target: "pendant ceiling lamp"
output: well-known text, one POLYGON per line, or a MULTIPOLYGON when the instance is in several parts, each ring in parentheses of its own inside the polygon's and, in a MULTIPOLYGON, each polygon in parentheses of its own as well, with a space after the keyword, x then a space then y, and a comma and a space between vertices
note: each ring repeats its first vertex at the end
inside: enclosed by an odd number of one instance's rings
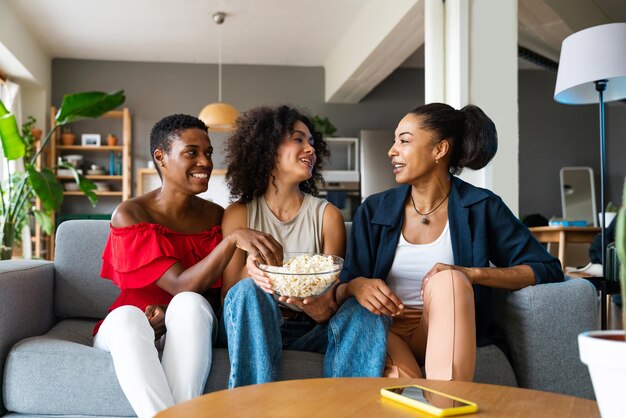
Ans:
MULTIPOLYGON (((209 131, 218 132, 231 132, 234 128, 235 122, 239 114, 235 107, 227 103, 222 102, 222 43, 221 30, 218 30, 218 42, 219 46, 218 57, 218 102, 209 104, 201 110, 199 117, 207 126, 209 131)), ((225 20, 226 15, 222 12, 213 13, 213 20, 217 25, 221 25, 225 20)))

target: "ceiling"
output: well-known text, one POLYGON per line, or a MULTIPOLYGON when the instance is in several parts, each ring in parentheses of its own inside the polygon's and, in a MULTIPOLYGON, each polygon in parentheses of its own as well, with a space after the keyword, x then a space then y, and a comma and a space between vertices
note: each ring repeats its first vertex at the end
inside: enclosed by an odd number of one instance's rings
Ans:
MULTIPOLYGON (((367 74, 372 88, 398 66, 423 66, 423 0, 341 0, 46 0, 4 0, 10 5, 18 17, 52 58, 191 63, 218 63, 220 36, 222 40, 222 63, 229 64, 284 65, 293 66, 325 66, 328 80, 329 72, 339 59, 354 60, 340 84, 352 79, 365 84, 363 73, 367 74), (225 24, 218 26, 212 20, 211 15, 218 10, 227 13, 225 24), (391 48, 398 52, 389 57, 391 48)), ((599 24, 626 20, 626 0, 518 0, 519 44, 553 61, 558 61, 561 41, 574 31, 599 24)), ((331 96, 358 101, 363 92, 341 92, 341 86, 335 91, 327 92, 327 100, 331 96)), ((529 69, 529 64, 520 64, 529 69)))
POLYGON ((216 63, 218 59, 218 38, 222 35, 223 63, 234 64, 322 66, 337 39, 342 37, 353 17, 366 2, 362 0, 127 0, 7 0, 53 58, 65 58, 157 62, 200 63, 216 63), (226 21, 220 27, 213 22, 212 14, 218 11, 226 12, 226 21))

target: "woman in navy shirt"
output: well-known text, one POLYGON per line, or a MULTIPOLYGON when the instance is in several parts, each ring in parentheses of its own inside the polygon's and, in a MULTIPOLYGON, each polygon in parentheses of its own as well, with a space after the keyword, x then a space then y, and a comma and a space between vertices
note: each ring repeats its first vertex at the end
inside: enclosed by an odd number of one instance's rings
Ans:
POLYGON ((420 365, 424 365, 427 379, 472 381, 475 367, 476 345, 503 344, 504 340, 493 319, 498 314, 492 303, 493 288, 515 290, 536 284, 564 280, 560 263, 537 242, 526 228, 494 193, 468 184, 455 176, 464 168, 481 169, 493 158, 497 149, 496 127, 480 108, 470 105, 458 111, 446 104, 434 103, 415 108, 398 123, 393 144, 388 153, 396 180, 402 186, 369 197, 358 209, 353 224, 340 284, 335 290, 335 298, 339 304, 352 295, 371 312, 392 317, 393 325, 388 337, 388 349, 385 376, 420 377, 420 365))

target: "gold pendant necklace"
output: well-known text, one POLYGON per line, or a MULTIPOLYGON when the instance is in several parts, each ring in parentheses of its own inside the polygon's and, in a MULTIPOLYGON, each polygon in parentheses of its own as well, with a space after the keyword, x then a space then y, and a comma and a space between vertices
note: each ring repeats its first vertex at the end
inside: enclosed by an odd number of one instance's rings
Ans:
POLYGON ((426 213, 421 213, 417 208, 411 191, 411 199, 415 212, 421 216, 420 221, 422 224, 427 225, 430 223, 428 216, 430 215, 438 209, 448 197, 450 193, 450 191, 448 191, 448 192, 441 202, 435 206, 432 210, 426 213))

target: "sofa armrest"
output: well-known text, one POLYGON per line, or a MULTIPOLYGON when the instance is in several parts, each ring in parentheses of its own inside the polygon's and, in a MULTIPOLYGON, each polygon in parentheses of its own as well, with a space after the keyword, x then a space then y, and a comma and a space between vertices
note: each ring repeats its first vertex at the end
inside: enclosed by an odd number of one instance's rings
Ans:
POLYGON ((510 352, 510 359, 521 387, 554 392, 594 399, 593 390, 587 367, 580 361, 578 348, 577 337, 579 333, 597 328, 597 307, 596 290, 591 283, 583 279, 572 279, 564 282, 544 284, 529 287, 513 292, 507 292, 503 299, 503 316, 501 325, 505 331, 510 352))
MULTIPOLYGON (((36 260, 12 260, 0 262, 0 376, 4 376, 4 369, 6 358, 12 346, 21 340, 28 337, 43 334, 51 328, 55 321, 53 311, 54 266, 52 262, 36 260)), ((4 406, 0 398, 0 411, 4 413, 4 406)))

